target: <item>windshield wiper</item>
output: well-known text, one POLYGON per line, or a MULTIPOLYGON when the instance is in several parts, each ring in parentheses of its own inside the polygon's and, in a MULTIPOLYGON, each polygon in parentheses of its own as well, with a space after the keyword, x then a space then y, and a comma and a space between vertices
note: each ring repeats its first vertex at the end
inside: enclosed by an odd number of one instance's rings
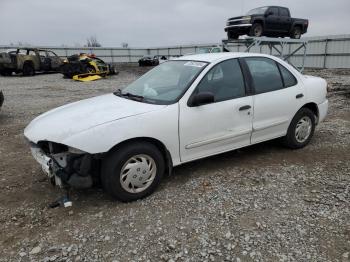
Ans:
POLYGON ((126 93, 122 93, 122 91, 123 90, 119 89, 112 94, 114 94, 121 97, 126 97, 133 100, 139 101, 143 101, 144 97, 142 96, 133 94, 128 92, 126 93))

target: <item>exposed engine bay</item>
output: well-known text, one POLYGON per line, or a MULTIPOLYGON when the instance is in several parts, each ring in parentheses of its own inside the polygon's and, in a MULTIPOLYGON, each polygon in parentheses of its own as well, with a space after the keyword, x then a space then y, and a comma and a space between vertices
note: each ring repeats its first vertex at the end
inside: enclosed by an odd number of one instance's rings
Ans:
POLYGON ((78 189, 89 188, 99 182, 100 159, 94 155, 89 154, 76 149, 71 148, 61 144, 45 141, 41 141, 37 144, 31 143, 31 150, 34 157, 41 165, 44 172, 46 173, 53 184, 63 188, 68 187, 72 187, 78 189))

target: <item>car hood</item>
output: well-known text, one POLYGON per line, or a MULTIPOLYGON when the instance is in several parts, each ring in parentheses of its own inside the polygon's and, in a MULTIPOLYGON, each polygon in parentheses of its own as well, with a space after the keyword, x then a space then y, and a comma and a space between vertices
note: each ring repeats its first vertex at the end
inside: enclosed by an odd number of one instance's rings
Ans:
POLYGON ((241 19, 245 16, 239 16, 235 17, 232 17, 227 20, 230 20, 241 19))
POLYGON ((60 143, 64 140, 71 136, 99 125, 125 118, 134 116, 157 110, 166 107, 166 105, 156 105, 139 102, 124 98, 119 97, 112 94, 109 94, 100 96, 72 103, 49 111, 37 117, 28 125, 24 131, 25 137, 32 142, 36 143, 39 141, 48 141, 60 143))

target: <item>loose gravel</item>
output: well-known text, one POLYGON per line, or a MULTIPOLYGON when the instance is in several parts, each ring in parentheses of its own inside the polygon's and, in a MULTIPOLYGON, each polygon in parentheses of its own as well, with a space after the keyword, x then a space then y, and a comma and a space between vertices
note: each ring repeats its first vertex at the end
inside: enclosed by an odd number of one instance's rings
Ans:
POLYGON ((49 209, 47 204, 61 196, 61 191, 51 186, 37 164, 32 158, 23 136, 23 129, 34 117, 52 108, 74 101, 110 92, 124 87, 149 69, 132 66, 122 66, 118 75, 94 82, 80 83, 64 78, 59 74, 41 74, 30 78, 18 76, 0 77, 0 90, 4 90, 5 102, 0 115, 0 261, 237 261, 350 261, 350 70, 308 70, 308 74, 322 76, 329 81, 330 112, 326 120, 317 127, 314 137, 309 146, 300 150, 290 150, 281 146, 278 141, 268 142, 197 161, 175 168, 172 176, 165 178, 158 190, 148 198, 127 204, 113 201, 99 188, 73 192, 73 207, 49 209))

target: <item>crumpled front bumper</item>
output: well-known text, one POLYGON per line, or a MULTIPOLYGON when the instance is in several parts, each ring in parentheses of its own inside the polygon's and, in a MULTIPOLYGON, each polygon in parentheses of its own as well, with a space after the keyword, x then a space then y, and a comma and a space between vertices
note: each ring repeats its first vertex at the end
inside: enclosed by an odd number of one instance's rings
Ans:
POLYGON ((31 144, 31 152, 35 160, 40 164, 43 171, 50 179, 52 181, 56 184, 55 185, 62 187, 63 184, 61 178, 56 175, 53 170, 53 159, 46 155, 40 148, 33 144, 31 144))
MULTIPOLYGON (((61 148, 56 148, 56 152, 51 154, 47 154, 46 151, 36 144, 31 142, 30 143, 31 153, 36 161, 40 164, 43 171, 49 178, 52 184, 61 187, 72 187, 80 189, 88 188, 93 185, 92 171, 93 157, 88 154, 76 151, 72 152, 73 149, 69 150, 65 150, 61 152, 57 152, 61 148)), ((50 149, 50 150, 55 150, 55 149, 50 149)))

